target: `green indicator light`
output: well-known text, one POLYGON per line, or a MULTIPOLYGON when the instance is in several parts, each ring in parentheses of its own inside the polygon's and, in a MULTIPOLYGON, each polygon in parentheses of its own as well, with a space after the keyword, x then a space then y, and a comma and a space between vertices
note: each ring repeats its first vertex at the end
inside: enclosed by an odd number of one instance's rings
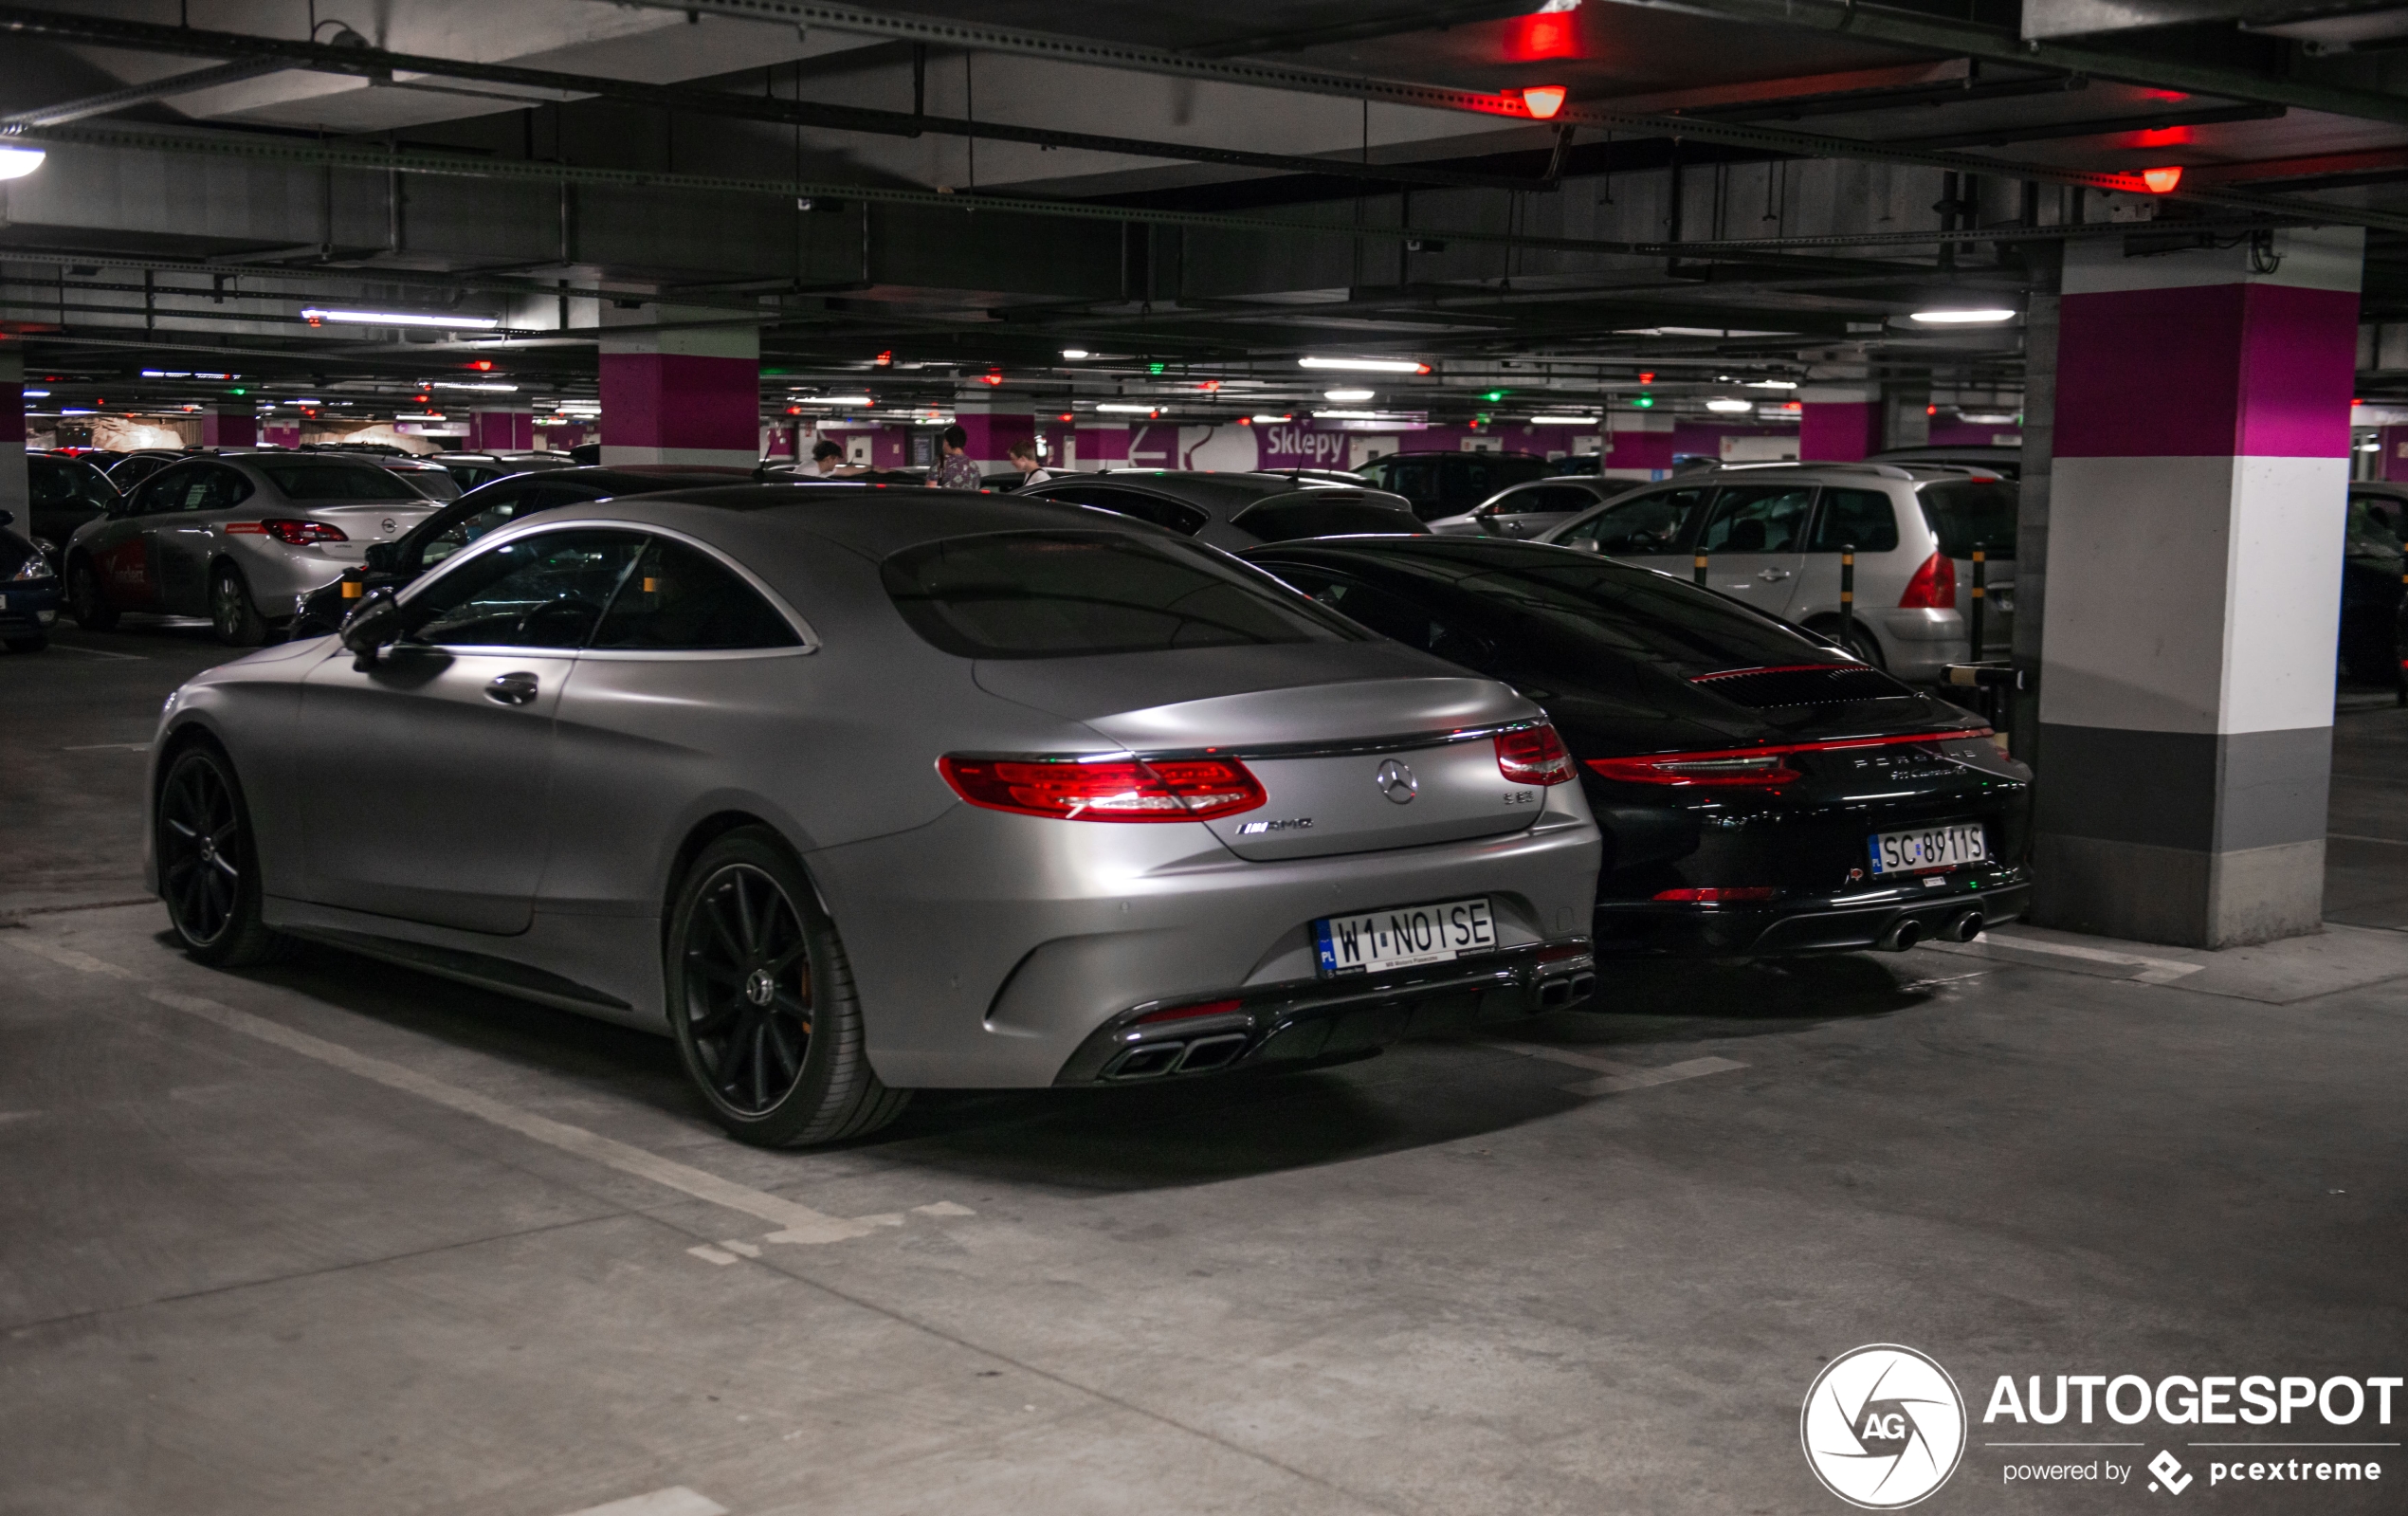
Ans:
POLYGON ((1504 400, 1510 392, 1504 390, 1495 390, 1485 393, 1482 398, 1492 403, 1504 400))
POLYGON ((227 392, 230 394, 239 396, 247 393, 246 390, 240 388, 236 388, 227 392))
POLYGON ((1158 374, 1164 373, 1166 366, 1163 362, 1153 362, 1148 365, 1148 374, 1158 374))
POLYGON ((1635 398, 1633 403, 1635 407, 1643 409, 1652 408, 1655 402, 1652 396, 1644 394, 1635 398))

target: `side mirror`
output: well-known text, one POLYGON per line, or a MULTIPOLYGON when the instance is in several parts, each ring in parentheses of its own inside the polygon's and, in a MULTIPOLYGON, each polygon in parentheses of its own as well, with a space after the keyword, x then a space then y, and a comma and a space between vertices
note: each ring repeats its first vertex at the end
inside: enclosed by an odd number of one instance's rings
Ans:
POLYGON ((372 572, 390 573, 395 566, 395 560, 400 544, 396 542, 379 541, 369 544, 365 551, 365 567, 372 572))
POLYGON ((392 589, 380 589, 366 596, 345 619, 337 634, 341 645, 355 654, 355 669, 364 670, 377 666, 382 648, 398 640, 403 630, 403 614, 392 589))
POLYGON ((11 526, 16 519, 13 512, 4 509, 0 509, 0 527, 11 526))
POLYGON ((1574 544, 1578 550, 1593 554, 1597 554, 1601 552, 1600 544, 1595 536, 1580 538, 1574 544))

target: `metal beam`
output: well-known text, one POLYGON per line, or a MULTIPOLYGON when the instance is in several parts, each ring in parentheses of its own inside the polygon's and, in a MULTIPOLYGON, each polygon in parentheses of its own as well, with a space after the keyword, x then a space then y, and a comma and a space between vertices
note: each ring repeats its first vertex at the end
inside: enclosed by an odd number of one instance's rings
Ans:
POLYGON ((153 82, 1 116, 0 128, 38 125, 58 125, 134 105, 158 100, 283 71, 286 65, 271 60, 242 60, 158 79, 153 82))
POLYGON ((88 45, 175 55, 230 58, 251 64, 256 73, 293 68, 393 83, 395 75, 413 74, 596 98, 675 112, 903 137, 930 134, 1288 173, 1325 174, 1381 182, 1483 188, 1541 189, 1543 183, 1343 158, 1271 154, 861 107, 831 105, 688 86, 660 85, 607 77, 240 33, 120 20, 0 4, 0 31, 88 45))
POLYGON ((1913 139, 1927 148, 1945 150, 2046 140, 2058 140, 2176 127, 2277 119, 2288 115, 2288 106, 2253 103, 2112 118, 2009 126, 1945 136, 1924 136, 1913 139))

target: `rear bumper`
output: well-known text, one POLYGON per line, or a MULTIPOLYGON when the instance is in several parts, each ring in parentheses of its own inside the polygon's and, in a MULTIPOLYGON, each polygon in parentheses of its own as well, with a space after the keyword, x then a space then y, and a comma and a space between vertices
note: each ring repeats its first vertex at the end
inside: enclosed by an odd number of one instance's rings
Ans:
POLYGON ((1654 956, 1706 958, 1798 955, 1860 950, 1881 945, 1901 922, 1915 922, 1926 939, 1941 939, 1969 912, 1979 912, 1985 927, 2015 920, 2028 909, 2032 886, 2029 869, 2017 868, 1945 877, 1940 888, 1922 885, 1755 905, 1719 905, 1651 902, 1601 902, 1596 911, 1596 940, 1598 958, 1654 956))
POLYGON ((1570 939, 1482 954, 1478 958, 1368 977, 1292 981, 1231 993, 1235 1009, 1165 1021, 1144 1020, 1162 1010, 1156 1002, 1131 1007, 1091 1033, 1055 1077, 1057 1087, 1118 1084, 1339 1058, 1412 1037, 1456 1032, 1483 1023, 1512 1020, 1585 1002, 1595 991, 1595 959, 1585 939, 1570 939))

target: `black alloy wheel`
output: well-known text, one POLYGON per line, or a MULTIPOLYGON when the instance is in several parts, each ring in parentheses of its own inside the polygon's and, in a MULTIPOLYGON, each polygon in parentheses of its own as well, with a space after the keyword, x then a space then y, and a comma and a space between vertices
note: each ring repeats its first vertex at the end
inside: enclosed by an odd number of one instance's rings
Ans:
POLYGON ((259 647, 266 638, 266 625, 253 603, 240 571, 230 564, 221 564, 212 575, 210 601, 210 618, 217 640, 229 647, 259 647))
POLYGON ((227 760, 211 747, 196 744, 186 748, 171 761, 156 802, 155 855, 160 891, 176 935, 192 958, 225 967, 274 958, 282 943, 262 922, 255 847, 240 788, 227 760))
POLYGON ((723 1127, 743 1141, 772 1146, 826 1142, 872 1131, 899 1115, 909 1094, 879 1084, 864 1054, 859 1008, 842 944, 802 872, 771 833, 746 827, 716 840, 697 858, 673 909, 667 961, 668 1011, 684 1067, 723 1127))
POLYGON ((79 557, 70 564, 66 581, 66 596, 70 615, 82 630, 103 631, 113 629, 119 621, 119 612, 109 606, 97 573, 88 558, 79 557))

